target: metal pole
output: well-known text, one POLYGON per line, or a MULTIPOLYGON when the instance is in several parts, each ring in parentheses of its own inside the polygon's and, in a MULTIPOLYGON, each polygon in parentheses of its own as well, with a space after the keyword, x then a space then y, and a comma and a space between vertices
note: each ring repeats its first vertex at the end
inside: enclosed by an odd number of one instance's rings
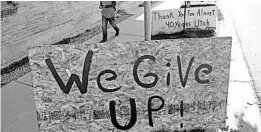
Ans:
POLYGON ((145 38, 146 41, 150 41, 151 39, 151 1, 144 1, 144 20, 145 38))

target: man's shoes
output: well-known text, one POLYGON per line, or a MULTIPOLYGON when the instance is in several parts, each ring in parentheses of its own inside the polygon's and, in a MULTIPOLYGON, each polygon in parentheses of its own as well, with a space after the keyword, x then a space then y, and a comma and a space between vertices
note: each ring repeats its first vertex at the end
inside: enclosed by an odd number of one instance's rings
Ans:
POLYGON ((119 30, 117 30, 115 34, 115 36, 119 36, 119 30))
POLYGON ((99 42, 102 43, 103 43, 107 41, 107 39, 103 39, 99 42))

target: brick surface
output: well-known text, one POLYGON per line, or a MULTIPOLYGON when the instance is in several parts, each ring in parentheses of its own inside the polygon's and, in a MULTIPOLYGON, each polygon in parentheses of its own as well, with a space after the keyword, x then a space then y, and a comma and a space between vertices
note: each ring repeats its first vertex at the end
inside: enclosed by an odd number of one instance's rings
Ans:
MULTIPOLYGON (((19 4, 18 10, 16 14, 3 18, 2 23, 2 31, 10 31, 7 33, 3 33, 2 38, 2 44, 7 45, 19 40, 19 39, 28 37, 38 33, 63 24, 67 22, 72 21, 78 18, 86 16, 93 13, 98 13, 101 11, 98 7, 99 2, 76 2, 72 1, 68 2, 59 2, 55 1, 51 2, 40 1, 34 2, 33 1, 29 2, 24 2, 20 1, 19 4)), ((92 23, 98 20, 96 18, 91 16, 88 23, 92 23)))
MULTIPOLYGON (((21 57, 27 55, 26 49, 30 46, 34 46, 53 43, 54 41, 58 41, 66 37, 73 37, 68 35, 70 34, 78 32, 83 29, 89 29, 101 23, 98 22, 101 18, 99 6, 99 1, 65 1, 61 2, 55 1, 19 1, 18 9, 16 13, 6 16, 1 19, 1 48, 2 46, 1 55, 1 65, 6 66, 12 62, 17 60, 21 57), (14 47, 24 47, 18 52, 11 52, 15 51, 14 47), (45 38, 39 38, 39 35, 45 38), (34 41, 34 39, 38 39, 39 41, 34 41), (60 30, 65 31, 61 32, 60 30), (45 41, 41 40, 45 39, 45 41), (27 40, 30 39, 30 41, 27 40)), ((140 2, 135 1, 131 2, 119 2, 117 6, 120 9, 124 9, 128 10, 137 7, 140 2)))

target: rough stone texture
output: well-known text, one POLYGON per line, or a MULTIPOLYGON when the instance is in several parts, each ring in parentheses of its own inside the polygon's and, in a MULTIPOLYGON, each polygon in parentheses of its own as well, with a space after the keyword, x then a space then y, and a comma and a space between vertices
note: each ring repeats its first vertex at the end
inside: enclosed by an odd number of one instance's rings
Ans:
MULTIPOLYGON (((129 99, 134 98, 136 102, 136 106, 138 114, 137 123, 128 131, 145 131, 143 132, 162 130, 176 130, 198 128, 216 128, 225 127, 226 113, 226 107, 229 79, 231 43, 232 39, 228 37, 220 38, 203 38, 145 41, 138 42, 110 43, 83 45, 85 44, 51 46, 33 47, 29 49, 29 56, 31 69, 33 77, 33 87, 40 131, 111 131, 116 129, 113 125, 110 118, 109 102, 113 100, 116 101, 116 113, 117 119, 120 125, 128 124, 130 119, 130 105, 129 99), (86 55, 90 49, 94 52, 90 69, 87 93, 81 94, 76 85, 74 84, 69 94, 63 93, 46 64, 45 60, 50 58, 62 81, 66 84, 71 74, 76 74, 81 80, 82 76, 84 60, 86 55), (155 57, 156 61, 145 59, 138 67, 138 76, 142 83, 151 83, 155 80, 152 76, 144 77, 146 73, 155 73, 159 78, 157 83, 154 87, 147 89, 140 86, 134 81, 133 74, 133 69, 135 61, 143 55, 151 55, 155 57), (153 127, 149 126, 147 107, 149 98, 156 95, 162 97, 165 101, 165 105, 160 111, 152 112, 153 118, 153 127), (111 89, 122 86, 118 91, 107 93, 103 92, 97 85, 97 77, 100 72, 107 69, 112 69, 117 75, 117 79, 110 81, 105 80, 113 75, 106 74, 101 77, 101 84, 105 87, 111 89), (177 56, 180 56, 183 76, 184 77, 191 58, 195 57, 189 72, 187 84, 183 87, 180 80, 178 67, 177 56), (206 69, 200 70, 199 75, 201 80, 210 79, 209 83, 203 84, 198 83, 195 79, 195 70, 202 64, 208 64, 212 66, 212 72, 206 75, 206 69), (167 74, 170 73, 170 84, 167 86, 167 74)), ((152 108, 158 108, 161 103, 158 99, 152 99, 153 104, 152 108)))
MULTIPOLYGON (((19 1, 16 12, 12 14, 1 19, 1 56, 1 66, 10 64, 11 62, 16 61, 27 54, 26 51, 27 47, 32 46, 36 46, 40 45, 49 44, 62 40, 64 38, 76 35, 84 31, 100 24, 101 24, 101 11, 99 8, 99 1, 33 1, 19 1)), ((127 2, 118 2, 117 8, 120 9, 130 10, 138 6, 142 2, 136 1, 131 1, 127 2)))

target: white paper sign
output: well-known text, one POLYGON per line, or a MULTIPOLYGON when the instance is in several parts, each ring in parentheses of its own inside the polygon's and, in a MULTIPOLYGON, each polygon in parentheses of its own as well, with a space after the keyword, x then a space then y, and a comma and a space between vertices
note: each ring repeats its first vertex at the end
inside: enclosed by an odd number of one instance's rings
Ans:
MULTIPOLYGON (((183 30, 184 20, 184 8, 180 8, 182 9, 161 10, 153 11, 152 16, 152 23, 153 21, 152 28, 152 35, 158 34, 160 33, 169 34, 181 31, 183 30)), ((217 25, 218 15, 218 11, 216 6, 210 6, 208 7, 200 7, 186 8, 185 28, 192 28, 207 29, 211 28, 212 29, 216 29, 217 25)))
POLYGON ((189 1, 190 3, 190 5, 202 5, 213 4, 217 4, 217 1, 189 1))

